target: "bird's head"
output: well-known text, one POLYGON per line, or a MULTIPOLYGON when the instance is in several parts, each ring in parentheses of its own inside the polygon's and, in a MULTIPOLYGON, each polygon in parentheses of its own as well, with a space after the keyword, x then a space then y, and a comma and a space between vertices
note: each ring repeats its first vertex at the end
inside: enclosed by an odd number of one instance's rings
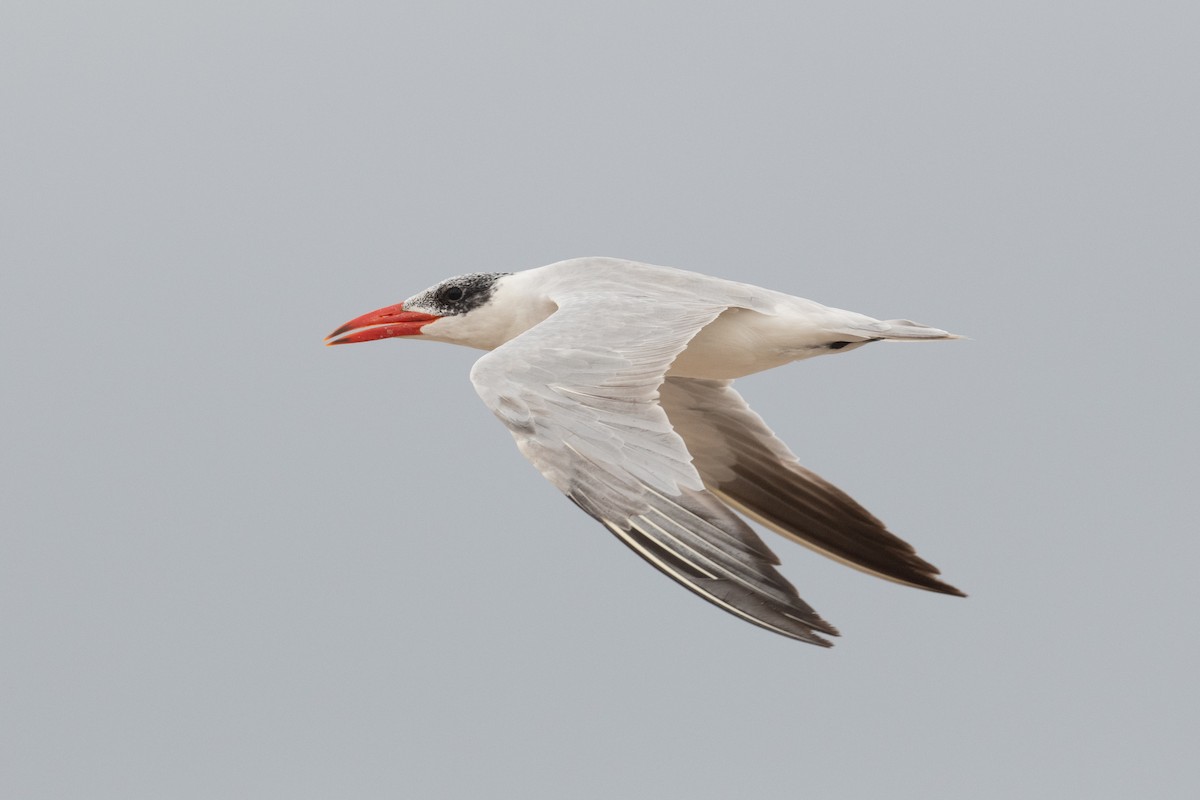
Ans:
POLYGON ((385 307, 353 319, 330 334, 325 341, 328 345, 362 342, 393 337, 415 336, 423 339, 443 341, 488 349, 499 343, 490 343, 489 331, 495 327, 495 321, 485 309, 493 298, 499 281, 509 273, 470 273, 446 280, 398 304, 385 307))

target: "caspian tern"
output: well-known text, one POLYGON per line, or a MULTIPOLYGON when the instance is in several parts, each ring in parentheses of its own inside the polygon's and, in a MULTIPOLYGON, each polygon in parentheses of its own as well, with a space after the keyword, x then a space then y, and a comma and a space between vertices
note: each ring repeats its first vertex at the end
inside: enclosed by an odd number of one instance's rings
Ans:
POLYGON ((736 512, 818 552, 869 573, 907 585, 961 597, 962 592, 936 578, 939 572, 853 499, 804 467, 731 386, 733 379, 817 355, 843 353, 879 340, 919 341, 960 338, 944 331, 905 320, 880 320, 758 287, 676 269, 610 258, 578 258, 516 273, 473 273, 450 278, 402 302, 355 318, 328 336, 330 346, 402 336, 441 341, 492 351, 478 360, 469 375, 481 399, 510 430, 520 451, 563 493, 652 565, 711 603, 758 626, 798 640, 830 646, 819 634, 838 635, 773 567, 780 561, 736 512))

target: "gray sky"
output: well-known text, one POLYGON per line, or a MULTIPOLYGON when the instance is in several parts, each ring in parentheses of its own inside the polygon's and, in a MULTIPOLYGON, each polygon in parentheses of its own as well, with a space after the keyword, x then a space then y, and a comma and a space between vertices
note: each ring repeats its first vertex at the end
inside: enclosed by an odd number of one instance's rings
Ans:
POLYGON ((1200 261, 1200 59, 1194 3, 463 4, 241 2, 6 2, 0 9, 0 325, 4 354, 0 568, 0 796, 27 798, 1196 797, 1197 777, 1197 369, 1192 343, 1200 261), (524 461, 468 384, 471 350, 398 342, 323 349, 321 338, 340 323, 462 271, 522 269, 577 255, 615 255, 737 278, 881 317, 908 317, 973 337, 966 343, 874 347, 745 379, 741 391, 811 468, 847 489, 972 596, 961 601, 879 581, 772 538, 801 594, 845 634, 829 652, 740 624, 657 574, 566 501, 524 461))

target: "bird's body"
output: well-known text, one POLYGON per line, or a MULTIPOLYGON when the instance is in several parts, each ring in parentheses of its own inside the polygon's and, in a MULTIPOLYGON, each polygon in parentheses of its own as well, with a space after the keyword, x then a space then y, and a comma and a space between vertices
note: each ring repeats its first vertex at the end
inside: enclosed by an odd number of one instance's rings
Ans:
POLYGON ((491 351, 477 362, 470 376, 482 399, 510 429, 522 453, 559 489, 656 567, 723 609, 783 635, 828 645, 817 633, 836 634, 771 566, 779 561, 731 508, 792 539, 875 575, 939 592, 960 594, 936 578, 937 571, 854 501, 804 468, 729 385, 733 379, 816 355, 846 351, 877 340, 923 340, 957 338, 947 332, 903 320, 882 321, 782 293, 686 271, 609 258, 583 258, 516 273, 474 273, 450 279, 403 302, 353 320, 330 336, 330 345, 403 335, 449 342, 491 351))

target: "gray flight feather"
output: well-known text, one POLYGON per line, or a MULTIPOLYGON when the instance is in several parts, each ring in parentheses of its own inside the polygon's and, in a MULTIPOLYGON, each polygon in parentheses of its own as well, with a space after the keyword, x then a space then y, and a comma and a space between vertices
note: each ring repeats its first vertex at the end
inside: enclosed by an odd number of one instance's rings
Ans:
POLYGON ((683 438, 708 489, 730 505, 778 533, 856 568, 894 581, 942 593, 962 595, 961 591, 937 579, 938 569, 919 557, 911 546, 887 530, 884 525, 849 496, 799 464, 797 459, 726 381, 686 379, 670 377, 661 388, 661 402, 678 434, 683 438))
POLYGON ((734 615, 791 638, 828 646, 818 633, 837 635, 798 595, 792 585, 771 566, 779 562, 745 522, 707 490, 687 448, 659 401, 659 390, 669 365, 695 335, 729 306, 693 293, 666 305, 630 293, 618 303, 591 304, 586 284, 552 293, 558 308, 549 318, 478 360, 470 376, 481 398, 510 430, 521 452, 557 487, 647 561, 695 593, 734 615), (646 338, 646 320, 653 319, 654 337, 646 338))

